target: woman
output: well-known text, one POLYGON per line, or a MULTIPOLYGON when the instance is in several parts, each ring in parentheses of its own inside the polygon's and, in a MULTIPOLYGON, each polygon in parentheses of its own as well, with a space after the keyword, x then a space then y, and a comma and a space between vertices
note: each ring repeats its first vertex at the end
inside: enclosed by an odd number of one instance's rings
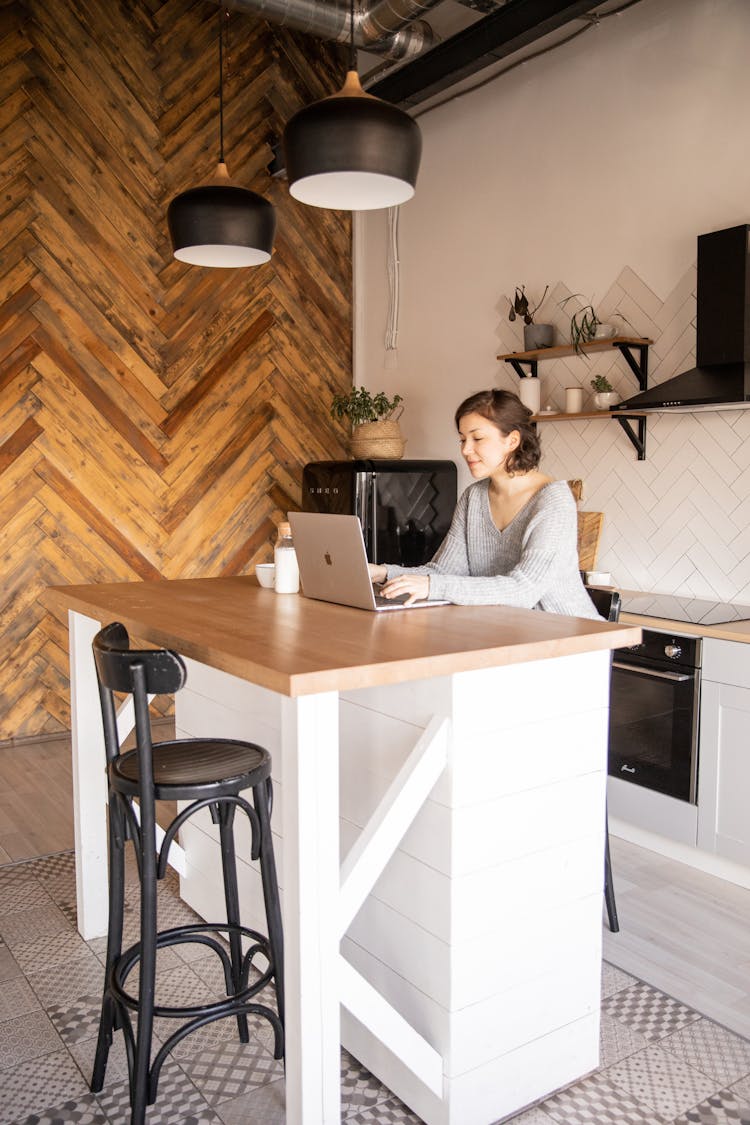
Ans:
POLYGON ((600 617, 583 587, 578 567, 576 506, 566 481, 553 481, 538 470, 541 453, 538 439, 530 421, 531 413, 514 393, 492 389, 471 396, 460 405, 455 415, 462 454, 475 481, 460 496, 448 534, 430 563, 416 568, 370 564, 372 581, 385 583, 381 593, 390 598, 409 594, 408 602, 420 599, 440 599, 463 605, 503 604, 586 618, 600 617))

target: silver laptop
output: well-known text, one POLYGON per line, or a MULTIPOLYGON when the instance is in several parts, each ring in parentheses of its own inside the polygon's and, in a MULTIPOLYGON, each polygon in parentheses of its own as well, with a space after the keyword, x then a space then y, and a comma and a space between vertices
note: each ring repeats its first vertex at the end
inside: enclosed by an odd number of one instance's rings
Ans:
POLYGON ((358 516, 300 512, 289 512, 289 516, 304 595, 311 598, 368 610, 378 611, 421 608, 449 604, 444 601, 419 600, 406 607, 403 603, 408 594, 401 599, 386 599, 378 594, 378 587, 373 585, 368 568, 368 563, 361 525, 358 516))

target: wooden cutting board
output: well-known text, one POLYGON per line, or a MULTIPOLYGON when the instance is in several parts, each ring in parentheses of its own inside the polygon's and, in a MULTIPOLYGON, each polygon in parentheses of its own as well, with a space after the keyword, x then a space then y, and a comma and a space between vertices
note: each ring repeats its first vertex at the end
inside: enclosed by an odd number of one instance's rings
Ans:
POLYGON ((578 519, 578 543, 579 569, 584 571, 595 570, 600 538, 604 516, 603 512, 579 511, 577 515, 578 519))

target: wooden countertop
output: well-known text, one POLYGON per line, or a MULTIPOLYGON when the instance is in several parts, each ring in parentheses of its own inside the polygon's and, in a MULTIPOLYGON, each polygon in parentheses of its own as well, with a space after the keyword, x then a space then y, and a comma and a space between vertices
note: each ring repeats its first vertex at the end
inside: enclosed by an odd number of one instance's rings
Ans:
POLYGON ((719 625, 693 624, 686 622, 627 613, 623 612, 620 617, 621 623, 636 625, 640 627, 716 639, 729 640, 742 643, 750 643, 750 620, 734 621, 719 625))
POLYGON ((119 619, 133 636, 156 645, 173 648, 184 655, 292 698, 323 691, 360 688, 630 645, 640 641, 640 628, 500 606, 447 606, 400 612, 372 613, 261 589, 253 576, 50 587, 42 598, 57 613, 71 609, 105 623, 119 619))

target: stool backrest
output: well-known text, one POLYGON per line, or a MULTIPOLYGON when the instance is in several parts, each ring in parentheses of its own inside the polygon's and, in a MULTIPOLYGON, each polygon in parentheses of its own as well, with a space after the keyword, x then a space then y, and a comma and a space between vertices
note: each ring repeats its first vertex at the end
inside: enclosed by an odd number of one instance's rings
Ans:
POLYGON ((184 686, 187 676, 184 661, 175 653, 165 649, 143 650, 130 650, 130 639, 126 628, 118 621, 104 627, 93 639, 93 651, 98 680, 104 730, 107 762, 112 762, 119 756, 120 748, 114 692, 133 695, 136 743, 141 764, 140 774, 142 785, 147 788, 152 775, 152 744, 148 696, 158 694, 172 694, 184 686))
POLYGON ((587 592, 599 614, 607 621, 612 622, 617 622, 619 618, 621 606, 621 596, 619 591, 612 591, 587 587, 587 592))
POLYGON ((94 657, 100 682, 110 690, 122 693, 134 693, 133 670, 134 665, 142 665, 146 691, 151 694, 171 694, 181 689, 186 681, 186 670, 183 660, 175 653, 165 649, 143 650, 131 650, 127 629, 119 621, 105 626, 95 637, 93 643, 94 657))

